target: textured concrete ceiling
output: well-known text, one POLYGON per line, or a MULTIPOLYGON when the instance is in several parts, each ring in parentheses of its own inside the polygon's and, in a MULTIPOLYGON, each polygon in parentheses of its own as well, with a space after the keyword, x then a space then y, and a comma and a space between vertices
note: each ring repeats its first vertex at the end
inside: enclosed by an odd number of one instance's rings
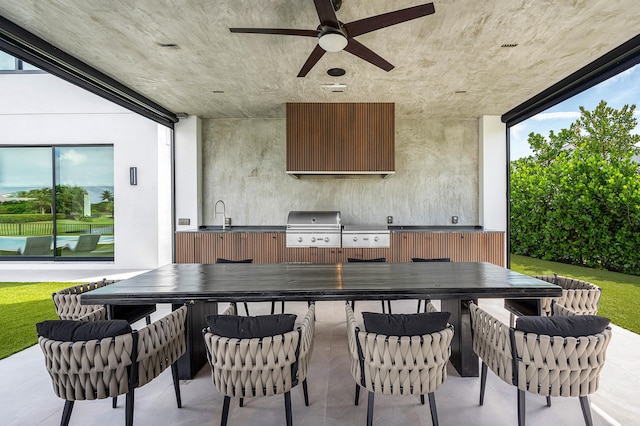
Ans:
MULTIPOLYGON (((484 115, 501 115, 636 35, 640 26, 640 10, 637 0, 434 0, 435 14, 359 36, 358 40, 394 65, 396 69, 386 72, 346 52, 327 53, 304 79, 296 75, 317 43, 315 38, 273 35, 231 34, 228 27, 258 27, 315 29, 319 21, 312 0, 0 0, 0 14, 171 110, 209 118, 284 118, 286 102, 396 102, 396 117, 416 118, 423 117, 475 118, 484 115), (335 93, 320 84, 342 83, 348 85, 343 93, 335 93), (332 67, 343 67, 347 73, 342 77, 331 77, 325 72, 332 67), (518 44, 514 47, 500 47, 504 44, 518 44), (163 48, 161 44, 177 44, 163 48)), ((419 0, 344 0, 337 16, 343 23, 420 4, 419 0)))

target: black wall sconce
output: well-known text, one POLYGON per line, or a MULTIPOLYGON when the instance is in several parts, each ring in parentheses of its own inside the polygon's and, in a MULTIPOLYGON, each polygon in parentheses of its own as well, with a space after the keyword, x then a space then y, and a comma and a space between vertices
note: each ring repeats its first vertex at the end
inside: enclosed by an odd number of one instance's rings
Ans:
POLYGON ((137 185, 137 167, 130 167, 130 185, 137 185))

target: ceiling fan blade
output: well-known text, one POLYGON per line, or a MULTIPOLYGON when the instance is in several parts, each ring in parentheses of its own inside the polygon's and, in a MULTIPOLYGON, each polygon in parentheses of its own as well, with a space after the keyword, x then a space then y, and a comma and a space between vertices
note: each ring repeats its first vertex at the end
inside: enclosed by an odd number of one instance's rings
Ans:
POLYGON ((354 39, 349 39, 348 44, 344 50, 371 63, 372 64, 386 71, 390 71, 395 67, 393 65, 359 42, 354 39))
POLYGON ((311 53, 310 55, 297 76, 298 77, 305 77, 308 73, 315 65, 321 58, 325 52, 318 44, 311 53))
POLYGON ((339 24, 333 5, 332 0, 314 0, 315 5, 318 16, 322 25, 329 26, 333 28, 339 28, 339 24))
POLYGON ((230 32, 235 33, 267 34, 299 36, 316 37, 318 36, 318 30, 288 29, 264 28, 229 28, 230 32))
POLYGON ((416 6, 387 13, 351 22, 343 25, 349 38, 401 23, 435 13, 433 2, 416 6))

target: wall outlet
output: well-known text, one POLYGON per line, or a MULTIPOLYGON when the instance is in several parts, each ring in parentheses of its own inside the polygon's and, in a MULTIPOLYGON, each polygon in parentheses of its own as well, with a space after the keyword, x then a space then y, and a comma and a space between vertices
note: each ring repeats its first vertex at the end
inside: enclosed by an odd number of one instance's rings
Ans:
POLYGON ((387 224, 392 224, 393 222, 393 216, 387 216, 387 224))
POLYGON ((458 216, 452 216, 451 219, 452 224, 457 224, 458 222, 458 216))

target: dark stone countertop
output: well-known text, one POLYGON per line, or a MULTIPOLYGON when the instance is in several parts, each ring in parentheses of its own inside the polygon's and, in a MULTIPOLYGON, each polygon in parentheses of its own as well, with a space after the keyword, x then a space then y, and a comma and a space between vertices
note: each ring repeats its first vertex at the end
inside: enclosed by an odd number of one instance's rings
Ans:
MULTIPOLYGON (((410 225, 389 225, 389 230, 394 233, 400 232, 419 233, 434 233, 438 232, 445 233, 459 233, 503 232, 501 231, 484 230, 482 226, 466 226, 462 225, 458 226, 410 225)), ((287 231, 285 225, 280 226, 276 225, 268 226, 233 226, 227 227, 223 230, 219 224, 218 226, 201 226, 197 231, 193 230, 177 232, 198 232, 227 233, 278 233, 287 231)))
MULTIPOLYGON (((285 226, 232 226, 226 227, 223 231, 222 226, 201 226, 197 232, 229 233, 264 233, 281 232, 285 232, 286 228, 285 226)), ((197 231, 183 231, 186 232, 195 232, 197 231)))

